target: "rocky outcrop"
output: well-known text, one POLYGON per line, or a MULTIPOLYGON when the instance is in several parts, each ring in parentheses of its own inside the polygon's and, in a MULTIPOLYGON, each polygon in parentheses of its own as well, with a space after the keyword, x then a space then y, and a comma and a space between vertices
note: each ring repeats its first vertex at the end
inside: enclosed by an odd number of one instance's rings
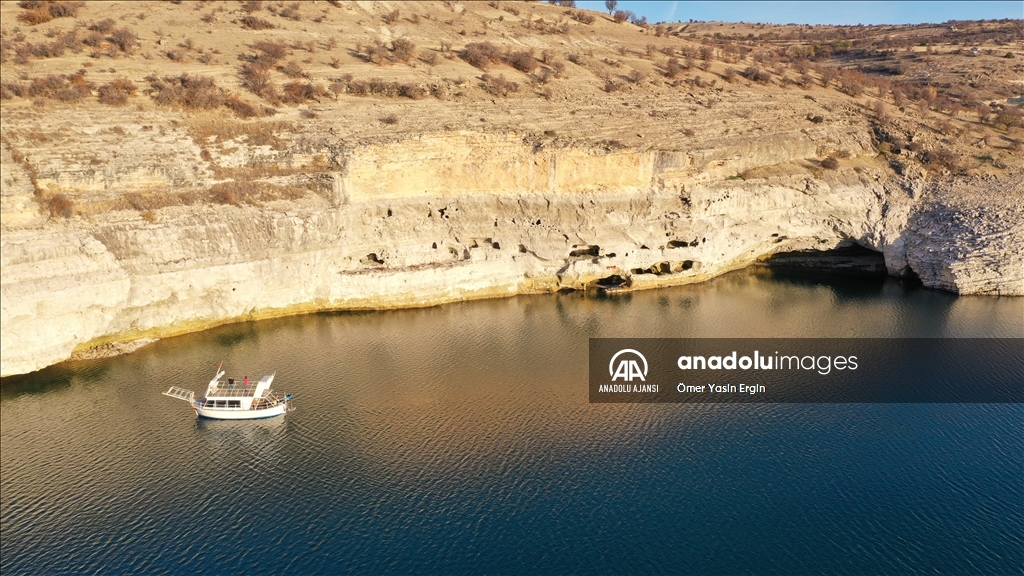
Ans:
MULTIPOLYGON (((82 181, 109 195, 133 189, 134 173, 140 189, 215 183, 230 167, 285 166, 271 182, 319 190, 298 199, 235 205, 201 203, 164 207, 145 217, 137 210, 113 210, 70 219, 43 218, 26 191, 5 186, 2 250, 2 375, 23 373, 96 350, 125 351, 125 342, 141 342, 234 321, 321 310, 425 306, 449 301, 601 286, 635 289, 698 282, 782 252, 828 249, 855 244, 883 252, 890 274, 918 275, 925 285, 961 293, 1023 295, 1020 189, 996 219, 980 211, 977 202, 955 203, 923 193, 870 161, 870 142, 853 135, 841 140, 852 164, 837 171, 816 170, 806 159, 820 156, 827 135, 792 134, 698 150, 638 150, 517 135, 458 132, 363 144, 334 142, 329 135, 309 136, 284 149, 237 140, 226 147, 175 149, 174 154, 194 154, 195 169, 157 168, 158 161, 138 162, 109 175, 64 174, 58 161, 40 162, 36 178, 52 193, 75 191, 82 181), (212 157, 207 169, 199 157, 212 157)), ((5 178, 27 180, 5 149, 5 178)))

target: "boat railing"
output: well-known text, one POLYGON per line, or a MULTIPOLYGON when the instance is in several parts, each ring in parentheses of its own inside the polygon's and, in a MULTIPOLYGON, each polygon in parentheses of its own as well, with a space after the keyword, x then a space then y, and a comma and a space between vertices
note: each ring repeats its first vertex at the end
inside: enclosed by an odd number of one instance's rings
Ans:
POLYGON ((213 397, 225 397, 229 396, 244 397, 254 396, 257 388, 256 383, 250 381, 248 386, 237 382, 226 384, 219 383, 215 389, 209 391, 208 396, 213 397))
POLYGON ((244 395, 238 394, 219 394, 213 393, 201 398, 195 398, 175 395, 175 397, 192 400, 195 405, 200 408, 233 409, 246 409, 257 410, 275 407, 290 401, 292 396, 291 394, 274 393, 271 392, 264 396, 253 398, 250 405, 246 407, 240 405, 246 401, 239 399, 244 395))
POLYGON ((274 393, 270 392, 266 396, 253 400, 252 409, 263 409, 277 406, 283 403, 290 401, 292 394, 274 393))
POLYGON ((194 397, 194 393, 193 391, 174 386, 172 386, 168 391, 163 393, 165 395, 171 397, 188 401, 193 401, 194 397))

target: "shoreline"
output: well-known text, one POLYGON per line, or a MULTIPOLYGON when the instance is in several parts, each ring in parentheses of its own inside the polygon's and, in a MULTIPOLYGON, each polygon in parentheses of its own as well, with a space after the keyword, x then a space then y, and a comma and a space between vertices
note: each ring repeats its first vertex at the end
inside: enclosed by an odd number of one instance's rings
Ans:
MULTIPOLYGON (((567 291, 583 294, 594 294, 602 298, 613 298, 638 292, 706 283, 734 274, 780 273, 784 278, 793 276, 813 280, 896 280, 913 283, 925 289, 946 293, 956 297, 1000 298, 1004 296, 985 294, 958 294, 938 288, 930 288, 921 284, 919 279, 877 274, 871 270, 835 270, 803 266, 775 265, 761 261, 699 280, 605 290, 596 289, 592 286, 585 289, 536 289, 510 293, 480 293, 474 296, 415 303, 411 302, 373 307, 361 306, 266 311, 206 324, 201 327, 175 328, 157 335, 151 334, 145 336, 129 335, 105 339, 97 343, 89 343, 74 351, 71 358, 25 373, 8 375, 0 378, 0 384, 7 379, 20 379, 41 371, 66 364, 111 358, 131 354, 161 340, 203 332, 227 325, 325 313, 366 313, 421 309, 482 300, 490 300, 535 295, 549 295, 567 291)), ((825 261, 829 261, 828 252, 820 257, 825 261)))

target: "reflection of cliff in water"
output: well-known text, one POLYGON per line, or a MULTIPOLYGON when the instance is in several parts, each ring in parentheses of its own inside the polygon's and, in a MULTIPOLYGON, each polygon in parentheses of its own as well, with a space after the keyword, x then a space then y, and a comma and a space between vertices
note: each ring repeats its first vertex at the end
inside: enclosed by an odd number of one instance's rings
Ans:
POLYGON ((31 373, 6 377, 2 381, 0 388, 0 397, 4 398, 26 394, 41 394, 69 388, 75 383, 90 383, 101 382, 109 369, 109 362, 102 360, 87 360, 76 362, 69 362, 51 366, 31 373))
POLYGON ((812 271, 823 274, 836 275, 875 276, 884 277, 888 273, 883 253, 854 244, 827 250, 805 250, 775 253, 754 265, 777 270, 804 271, 812 271))

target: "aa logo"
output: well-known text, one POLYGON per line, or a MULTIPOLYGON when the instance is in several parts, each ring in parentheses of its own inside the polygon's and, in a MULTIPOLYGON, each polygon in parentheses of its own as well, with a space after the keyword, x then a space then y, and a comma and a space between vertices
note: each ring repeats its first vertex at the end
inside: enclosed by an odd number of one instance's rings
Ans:
POLYGON ((624 349, 617 352, 611 359, 609 366, 609 373, 613 382, 620 379, 627 382, 631 382, 636 378, 643 382, 648 372, 648 365, 644 356, 638 351, 631 349, 624 349), (642 364, 642 371, 638 361, 642 364))

